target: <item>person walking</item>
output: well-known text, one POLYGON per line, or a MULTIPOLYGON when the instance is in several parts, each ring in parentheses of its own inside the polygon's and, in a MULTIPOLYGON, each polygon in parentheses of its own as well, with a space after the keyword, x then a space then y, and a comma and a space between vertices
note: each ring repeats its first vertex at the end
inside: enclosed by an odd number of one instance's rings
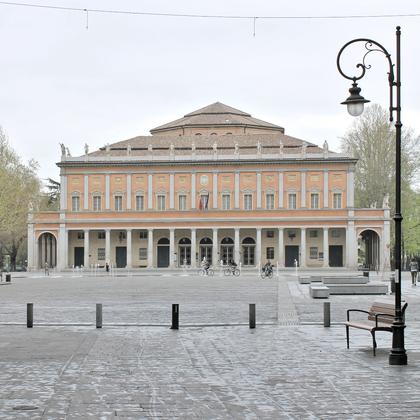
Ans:
POLYGON ((412 285, 416 285, 418 272, 418 264, 416 260, 414 259, 412 259, 410 263, 410 269, 412 281, 412 285))
POLYGON ((48 276, 49 276, 49 265, 47 261, 46 260, 44 265, 45 275, 48 276))

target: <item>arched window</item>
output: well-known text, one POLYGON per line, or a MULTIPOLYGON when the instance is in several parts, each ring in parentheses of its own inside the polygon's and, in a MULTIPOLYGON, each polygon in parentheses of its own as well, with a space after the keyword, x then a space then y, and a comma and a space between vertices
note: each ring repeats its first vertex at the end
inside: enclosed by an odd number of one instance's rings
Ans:
POLYGON ((159 240, 157 244, 160 245, 169 245, 170 243, 169 239, 167 238, 163 238, 159 239, 159 240))
POLYGON ((184 245, 191 244, 191 240, 188 238, 184 238, 186 237, 182 238, 179 240, 179 244, 181 245, 184 245))
POLYGON ((250 237, 247 237, 243 239, 242 244, 249 244, 247 245, 255 244, 255 240, 254 239, 250 237))
POLYGON ((209 245, 213 244, 213 243, 212 239, 211 239, 207 237, 200 239, 200 244, 203 245, 209 245))
POLYGON ((233 245, 234 243, 233 239, 228 237, 224 238, 223 238, 221 242, 222 245, 233 245))

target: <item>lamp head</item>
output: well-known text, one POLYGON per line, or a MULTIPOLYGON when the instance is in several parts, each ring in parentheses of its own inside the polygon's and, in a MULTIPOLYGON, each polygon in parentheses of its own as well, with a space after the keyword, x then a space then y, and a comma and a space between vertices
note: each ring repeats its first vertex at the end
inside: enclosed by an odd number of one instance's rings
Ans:
POLYGON ((360 116, 363 112, 364 108, 364 104, 371 101, 365 99, 364 97, 360 95, 361 90, 358 86, 356 82, 353 82, 352 86, 349 90, 350 96, 343 102, 340 104, 347 105, 347 109, 349 114, 355 117, 360 116))

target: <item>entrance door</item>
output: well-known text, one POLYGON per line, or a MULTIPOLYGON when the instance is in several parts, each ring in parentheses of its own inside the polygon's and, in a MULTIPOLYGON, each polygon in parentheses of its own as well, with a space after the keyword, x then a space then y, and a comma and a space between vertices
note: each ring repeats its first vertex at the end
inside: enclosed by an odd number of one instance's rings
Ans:
POLYGON ((233 246, 229 245, 221 245, 221 258, 223 262, 224 265, 228 263, 229 261, 233 260, 234 248, 233 246))
POLYGON ((179 247, 179 266, 187 265, 191 265, 191 246, 181 245, 179 247))
POLYGON ((157 266, 160 267, 169 267, 169 246, 167 245, 158 245, 157 248, 157 266))
POLYGON ((116 247, 116 264, 117 268, 125 268, 127 264, 127 248, 125 247, 116 247))
POLYGON ((77 267, 81 267, 83 264, 84 266, 84 247, 75 247, 74 250, 74 266, 77 267))
POLYGON ((332 267, 343 267, 343 246, 341 245, 330 245, 329 248, 329 266, 332 267))
POLYGON ((212 261, 212 246, 206 245, 200 245, 200 261, 203 261, 204 256, 210 264, 214 263, 212 261))
POLYGON ((299 246, 294 246, 286 245, 285 248, 285 266, 288 267, 294 267, 295 265, 295 259, 299 264, 299 246))

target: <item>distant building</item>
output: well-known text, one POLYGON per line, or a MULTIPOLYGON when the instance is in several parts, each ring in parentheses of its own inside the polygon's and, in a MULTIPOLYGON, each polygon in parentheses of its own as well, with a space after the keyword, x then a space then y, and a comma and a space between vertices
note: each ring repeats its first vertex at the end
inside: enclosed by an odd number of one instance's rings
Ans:
POLYGON ((204 257, 214 264, 234 260, 244 266, 255 266, 268 260, 282 267, 293 267, 296 260, 301 267, 358 267, 358 237, 366 243, 365 262, 372 267, 383 268, 389 264, 390 225, 389 208, 354 209, 354 173, 356 159, 329 151, 326 142, 323 147, 286 135, 282 127, 256 119, 249 114, 217 102, 174 121, 152 129, 151 136, 141 136, 111 144, 89 154, 87 145, 83 156, 71 157, 62 144, 61 173, 61 195, 60 212, 30 212, 28 227, 28 266, 37 269, 46 262, 61 269, 76 266, 104 265, 106 261, 118 267, 179 267, 184 265, 196 267, 204 257))

